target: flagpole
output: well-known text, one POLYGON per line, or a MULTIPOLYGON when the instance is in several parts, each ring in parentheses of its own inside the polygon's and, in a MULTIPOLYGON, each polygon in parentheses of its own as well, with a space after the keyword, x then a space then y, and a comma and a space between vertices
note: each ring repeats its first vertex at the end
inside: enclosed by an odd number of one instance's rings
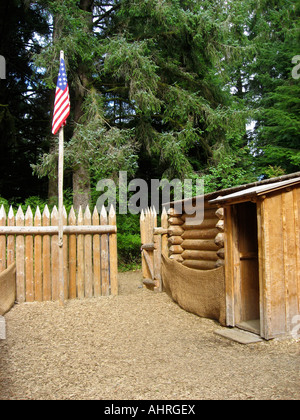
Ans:
MULTIPOLYGON (((59 150, 58 173, 58 205, 59 219, 58 234, 59 256, 59 297, 60 305, 64 307, 64 260, 63 237, 63 185, 64 163, 64 130, 63 125, 59 131, 59 150)), ((60 53, 60 59, 64 59, 64 53, 62 50, 60 53)))

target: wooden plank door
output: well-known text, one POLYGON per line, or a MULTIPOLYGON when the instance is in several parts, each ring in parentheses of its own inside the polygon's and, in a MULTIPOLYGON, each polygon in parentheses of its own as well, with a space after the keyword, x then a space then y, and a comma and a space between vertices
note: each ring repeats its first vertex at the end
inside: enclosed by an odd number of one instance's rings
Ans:
POLYGON ((237 295, 236 304, 236 323, 259 320, 260 316, 259 281, 258 252, 257 217, 256 203, 247 202, 236 205, 237 229, 238 251, 240 269, 238 283, 236 286, 237 295))

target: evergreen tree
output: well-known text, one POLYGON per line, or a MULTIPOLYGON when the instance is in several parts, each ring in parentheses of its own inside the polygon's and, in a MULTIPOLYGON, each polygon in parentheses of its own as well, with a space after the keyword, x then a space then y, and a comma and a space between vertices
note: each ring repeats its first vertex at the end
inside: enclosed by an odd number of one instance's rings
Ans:
POLYGON ((99 83, 104 82, 102 86, 113 123, 135 127, 136 138, 141 146, 139 164, 146 179, 154 176, 181 177, 190 176, 196 171, 203 171, 213 156, 216 149, 225 142, 231 143, 233 133, 240 138, 245 132, 245 114, 235 103, 230 91, 229 79, 225 62, 236 58, 237 54, 231 52, 236 49, 231 43, 230 35, 231 27, 222 2, 213 3, 208 1, 133 1, 123 0, 112 20, 113 31, 108 39, 103 39, 106 55, 99 83))
POLYGON ((32 58, 33 53, 39 52, 41 47, 38 38, 47 35, 49 31, 45 16, 39 7, 30 7, 26 2, 19 0, 2 0, 0 6, 0 54, 6 59, 6 79, 0 80, 0 164, 2 173, 0 183, 0 195, 13 200, 23 199, 33 194, 43 194, 44 183, 32 177, 31 163, 35 163, 45 144, 45 121, 47 121, 47 107, 45 91, 40 89, 38 82, 39 75, 34 72, 32 58))
POLYGON ((290 173, 300 169, 300 101, 299 97, 300 89, 299 80, 295 80, 292 75, 292 70, 294 66, 292 62, 293 57, 299 54, 300 26, 300 11, 299 2, 291 0, 263 0, 258 5, 254 1, 250 32, 250 38, 256 49, 256 56, 248 68, 249 80, 249 95, 252 106, 256 111, 256 125, 252 140, 257 168, 263 176, 272 176, 284 173, 290 173))
MULTIPOLYGON (((54 0, 45 6, 53 17, 54 27, 54 36, 52 41, 39 57, 37 63, 47 69, 45 82, 54 89, 54 68, 58 66, 59 49, 64 49, 68 66, 73 110, 72 115, 74 123, 67 134, 71 142, 66 147, 73 173, 80 181, 80 189, 73 182, 74 198, 83 197, 82 206, 87 201, 91 177, 96 173, 98 159, 92 158, 97 142, 99 151, 106 135, 117 146, 121 131, 129 146, 125 148, 131 157, 131 167, 139 166, 138 175, 146 179, 165 176, 170 178, 191 176, 196 171, 203 171, 218 148, 224 143, 240 137, 244 134, 245 117, 233 100, 224 63, 232 54, 226 14, 221 4, 213 5, 206 0, 196 4, 192 1, 113 1, 109 2, 95 1, 64 1, 54 0), (99 134, 97 141, 88 143, 82 134, 91 131, 99 134), (98 118, 88 109, 91 103, 96 105, 98 118), (132 159, 138 148, 140 155, 133 166, 132 159)), ((56 162, 55 152, 51 160, 46 154, 39 169, 49 171, 49 162, 56 162)))

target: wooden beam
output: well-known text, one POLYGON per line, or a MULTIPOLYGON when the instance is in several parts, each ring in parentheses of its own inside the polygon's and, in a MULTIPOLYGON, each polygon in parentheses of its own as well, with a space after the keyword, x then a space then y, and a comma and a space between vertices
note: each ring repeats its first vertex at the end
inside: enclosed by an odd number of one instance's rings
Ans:
POLYGON ((142 250, 148 250, 153 251, 155 248, 155 244, 153 243, 149 243, 147 244, 143 244, 141 247, 142 250))
POLYGON ((181 244, 182 248, 186 249, 195 250, 201 250, 216 251, 220 248, 215 244, 214 239, 185 239, 181 244))
POLYGON ((159 234, 163 235, 168 234, 168 228, 158 227, 156 228, 154 228, 154 235, 161 235, 159 234))
MULTIPOLYGON (((117 235, 118 234, 114 233, 110 235, 109 240, 110 262, 110 276, 111 290, 111 294, 114 296, 118 295, 118 265, 117 242, 117 235)), ((116 214, 116 213, 114 208, 112 204, 109 213, 108 220, 109 224, 115 226, 117 225, 116 214)))
POLYGON ((194 269, 203 270, 209 270, 214 269, 217 267, 215 266, 216 262, 214 261, 208 261, 190 260, 185 260, 182 264, 187 267, 194 269))
POLYGON ((151 260, 146 250, 143 250, 142 252, 145 258, 145 260, 147 264, 151 277, 152 278, 154 278, 154 274, 153 265, 151 260))
POLYGON ((219 232, 218 229, 214 228, 215 229, 199 230, 201 229, 189 230, 185 231, 182 235, 182 238, 185 239, 214 239, 219 232))
MULTIPOLYGON (((0 226, 0 234, 9 235, 24 235, 28 234, 45 235, 57 235, 58 231, 58 226, 0 226)), ((63 226, 63 234, 96 234, 117 233, 117 227, 112 225, 101 226, 82 225, 78 226, 63 226)))
POLYGON ((185 251, 181 253, 182 257, 186 260, 196 260, 203 261, 201 260, 210 261, 217 261, 218 257, 215 251, 195 250, 185 250, 185 251))

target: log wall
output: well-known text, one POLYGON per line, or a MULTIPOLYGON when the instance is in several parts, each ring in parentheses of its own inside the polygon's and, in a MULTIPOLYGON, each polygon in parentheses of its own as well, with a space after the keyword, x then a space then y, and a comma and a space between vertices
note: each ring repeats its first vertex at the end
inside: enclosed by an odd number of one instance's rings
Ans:
POLYGON ((169 255, 170 259, 175 260, 190 268, 205 270, 213 269, 224 265, 224 213, 223 208, 219 209, 205 201, 204 204, 204 213, 200 214, 201 218, 201 223, 193 222, 194 215, 189 215, 185 213, 181 214, 176 214, 174 208, 170 208, 168 212, 169 216, 168 223, 168 235, 169 255))

